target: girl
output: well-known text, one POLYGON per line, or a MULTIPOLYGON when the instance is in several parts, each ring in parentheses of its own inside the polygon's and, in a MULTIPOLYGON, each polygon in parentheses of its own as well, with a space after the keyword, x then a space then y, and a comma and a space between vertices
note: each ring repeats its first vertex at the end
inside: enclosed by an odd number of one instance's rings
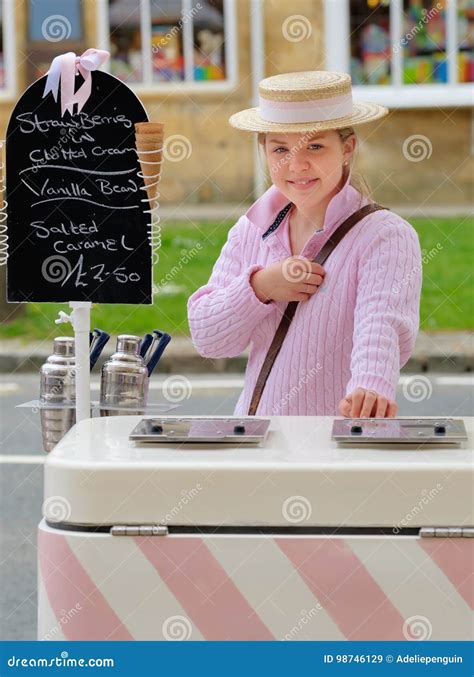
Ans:
POLYGON ((193 342, 200 355, 211 358, 237 356, 251 345, 244 386, 233 415, 338 415, 354 417, 395 417, 397 410, 395 398, 399 372, 412 353, 418 329, 421 280, 421 254, 417 234, 410 224, 385 208, 374 207, 363 186, 356 183, 351 171, 357 140, 353 127, 384 117, 389 110, 376 104, 352 102, 351 77, 344 73, 317 71, 284 74, 264 79, 259 85, 259 107, 239 112, 229 119, 233 127, 258 133, 273 184, 232 227, 208 283, 189 297, 188 316, 193 342), (350 216, 368 204, 361 216, 377 208, 357 222, 334 248, 337 230, 350 216), (312 261, 325 247, 334 246, 324 265, 312 261), (298 302, 292 318, 288 323, 290 302, 298 302))

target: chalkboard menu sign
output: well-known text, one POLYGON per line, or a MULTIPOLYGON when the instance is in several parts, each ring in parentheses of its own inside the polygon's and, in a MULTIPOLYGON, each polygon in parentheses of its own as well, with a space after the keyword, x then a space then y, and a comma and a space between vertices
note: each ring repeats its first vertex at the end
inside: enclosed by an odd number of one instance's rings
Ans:
POLYGON ((96 70, 92 75, 92 91, 81 112, 71 115, 68 110, 62 117, 60 106, 50 93, 43 99, 46 78, 41 78, 26 90, 13 111, 7 131, 6 153, 7 203, 9 254, 7 264, 8 300, 12 302, 58 302, 81 301, 142 304, 152 302, 152 277, 148 206, 136 150, 134 123, 149 120, 141 102, 127 86, 109 74, 96 70))

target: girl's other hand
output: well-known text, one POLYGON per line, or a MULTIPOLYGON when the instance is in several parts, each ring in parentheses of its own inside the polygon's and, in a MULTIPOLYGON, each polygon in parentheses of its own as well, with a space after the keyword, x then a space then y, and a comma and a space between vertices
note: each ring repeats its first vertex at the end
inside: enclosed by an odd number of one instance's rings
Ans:
POLYGON ((282 261, 277 262, 252 274, 250 283, 260 301, 266 303, 270 301, 306 301, 317 291, 324 279, 325 272, 322 266, 300 256, 294 256, 282 261))
POLYGON ((385 418, 395 418, 398 408, 396 402, 376 393, 375 391, 358 387, 339 402, 339 411, 342 416, 353 418, 363 418, 368 417, 385 418))

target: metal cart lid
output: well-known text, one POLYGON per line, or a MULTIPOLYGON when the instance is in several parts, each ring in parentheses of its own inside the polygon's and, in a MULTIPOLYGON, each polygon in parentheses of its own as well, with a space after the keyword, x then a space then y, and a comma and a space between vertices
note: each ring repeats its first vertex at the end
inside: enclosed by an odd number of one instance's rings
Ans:
MULTIPOLYGON (((335 418, 306 416, 284 417, 266 417, 270 424, 265 441, 261 446, 239 443, 172 443, 151 444, 129 440, 129 435, 143 417, 124 416, 88 419, 73 427, 48 457, 45 464, 45 489, 44 514, 50 524, 91 526, 138 525, 319 527, 387 527, 400 531, 405 528, 428 526, 468 527, 474 524, 474 498, 473 465, 474 417, 464 418, 468 439, 459 446, 446 445, 362 443, 345 448, 330 438, 335 418)), ((231 417, 237 424, 245 424, 245 419, 231 417)))

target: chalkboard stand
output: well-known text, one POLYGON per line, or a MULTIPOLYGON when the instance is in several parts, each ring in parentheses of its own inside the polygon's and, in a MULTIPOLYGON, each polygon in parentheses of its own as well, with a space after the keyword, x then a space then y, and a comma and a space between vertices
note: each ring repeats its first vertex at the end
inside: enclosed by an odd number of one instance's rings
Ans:
POLYGON ((90 418, 90 372, 89 341, 91 302, 75 301, 68 303, 73 310, 71 316, 72 324, 74 329, 75 337, 76 389, 76 422, 90 418))
MULTIPOLYGON (((88 49, 79 58, 69 52, 55 58, 47 75, 33 83, 23 94, 12 112, 7 131, 7 189, 9 252, 7 261, 8 301, 69 303, 72 313, 56 322, 68 321, 73 325, 75 336, 76 391, 76 422, 90 418, 90 371, 89 340, 91 303, 152 304, 152 248, 148 210, 143 209, 145 184, 136 149, 134 125, 149 121, 142 103, 126 85, 112 75, 97 70, 109 54, 103 50, 88 49), (84 80, 78 90, 74 85, 77 69, 84 80), (89 92, 83 85, 89 81, 89 92)), ((4 250, 2 225, 0 221, 0 261, 4 250)))

